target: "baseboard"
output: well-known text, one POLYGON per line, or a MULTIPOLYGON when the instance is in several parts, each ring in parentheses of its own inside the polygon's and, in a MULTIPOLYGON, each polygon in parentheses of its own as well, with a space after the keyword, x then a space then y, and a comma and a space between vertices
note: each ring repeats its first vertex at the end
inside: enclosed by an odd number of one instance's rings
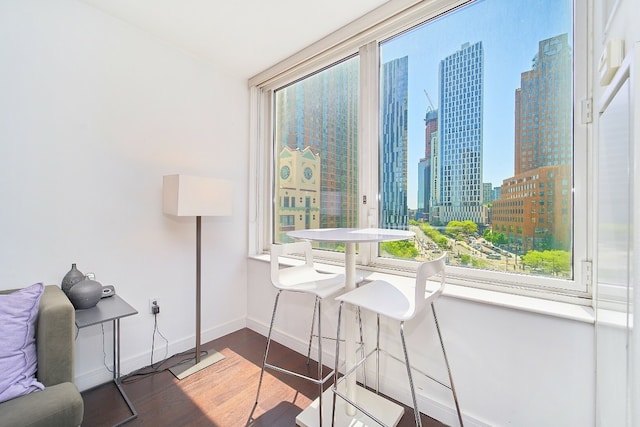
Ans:
MULTIPOLYGON (((421 412, 449 426, 455 426, 459 425, 457 413, 451 392, 445 389, 445 392, 449 394, 447 403, 444 403, 433 396, 428 394, 425 390, 416 389, 416 396, 418 403, 421 412)), ((392 397, 398 401, 410 407, 413 406, 408 383, 404 375, 395 380, 388 378, 381 378, 380 390, 384 394, 392 397)), ((491 427, 491 424, 485 422, 469 414, 465 409, 464 402, 459 395, 459 401, 461 409, 464 425, 472 427, 491 427)), ((369 378, 373 378, 373 374, 368 372, 369 378)))
MULTIPOLYGON (((277 342, 297 352, 306 356, 308 348, 308 341, 300 339, 289 334, 286 334, 274 327, 272 334, 272 339, 277 342)), ((246 318, 246 327, 266 337, 268 335, 269 325, 251 318, 246 318)), ((329 356, 333 359, 333 353, 329 356)), ((323 352, 323 358, 326 356, 323 352)))
MULTIPOLYGON (((107 368, 102 364, 92 370, 79 374, 75 375, 75 384, 81 392, 113 380, 113 376, 112 372, 113 368, 112 357, 107 357, 107 368)), ((203 331, 201 342, 206 343, 213 340, 234 332, 247 326, 246 318, 243 317, 217 326, 203 331)), ((139 369, 149 365, 151 358, 151 349, 135 355, 127 356, 126 348, 122 348, 121 361, 121 375, 125 375, 139 369)), ((174 341, 168 343, 167 357, 195 348, 195 334, 174 341)), ((164 345, 162 348, 158 347, 154 350, 154 363, 161 361, 164 356, 164 345)))

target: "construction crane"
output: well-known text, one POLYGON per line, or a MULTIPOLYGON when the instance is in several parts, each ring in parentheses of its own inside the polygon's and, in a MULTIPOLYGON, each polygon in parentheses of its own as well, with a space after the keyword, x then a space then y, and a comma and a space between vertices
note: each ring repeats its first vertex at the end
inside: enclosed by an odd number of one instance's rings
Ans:
POLYGON ((437 109, 434 106, 432 101, 426 89, 423 89, 424 92, 430 105, 432 111, 434 111, 437 109))

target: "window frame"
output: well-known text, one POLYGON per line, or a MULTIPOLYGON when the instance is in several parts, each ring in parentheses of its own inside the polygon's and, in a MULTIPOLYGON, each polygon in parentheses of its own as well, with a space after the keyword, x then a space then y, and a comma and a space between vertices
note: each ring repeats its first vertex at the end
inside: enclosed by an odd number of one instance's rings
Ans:
MULTIPOLYGON (((250 158, 249 255, 267 254, 272 241, 273 207, 275 194, 274 112, 274 94, 276 90, 357 54, 360 62, 359 141, 375 141, 375 145, 366 150, 359 148, 359 226, 374 227, 379 223, 378 165, 379 93, 379 44, 455 8, 476 2, 472 0, 439 0, 418 3, 414 0, 386 4, 249 80, 250 94, 250 158), (368 204, 362 204, 363 196, 367 198, 368 204)), ((478 288, 587 305, 591 305, 591 265, 593 242, 593 214, 590 208, 592 188, 589 163, 591 142, 591 124, 589 118, 590 81, 592 77, 590 55, 592 42, 590 38, 589 3, 574 0, 574 46, 574 85, 573 222, 573 280, 448 266, 448 282, 478 288)), ((360 244, 356 259, 359 268, 394 272, 404 275, 415 270, 415 261, 379 257, 377 244, 360 244)), ((317 251, 315 255, 329 263, 339 264, 344 260, 341 252, 317 251)))

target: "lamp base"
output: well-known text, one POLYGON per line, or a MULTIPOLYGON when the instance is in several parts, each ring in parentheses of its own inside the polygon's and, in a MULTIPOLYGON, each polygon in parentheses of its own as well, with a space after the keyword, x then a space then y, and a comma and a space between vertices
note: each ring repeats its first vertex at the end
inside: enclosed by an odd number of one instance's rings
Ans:
POLYGON ((175 377, 181 380, 219 361, 224 359, 224 355, 214 350, 213 349, 207 356, 203 357, 199 363, 195 364, 195 358, 174 366, 169 369, 175 377))

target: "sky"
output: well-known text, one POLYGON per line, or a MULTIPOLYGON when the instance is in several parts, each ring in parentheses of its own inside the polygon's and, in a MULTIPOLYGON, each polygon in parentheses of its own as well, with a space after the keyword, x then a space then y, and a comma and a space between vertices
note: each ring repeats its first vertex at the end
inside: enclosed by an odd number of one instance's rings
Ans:
POLYGON ((441 60, 459 50, 464 43, 473 44, 482 40, 484 52, 483 182, 491 182, 493 187, 501 186, 503 180, 514 175, 514 107, 515 91, 520 85, 520 73, 530 70, 540 41, 565 33, 569 33, 569 44, 573 47, 572 24, 572 0, 481 0, 381 43, 381 63, 405 56, 409 56, 408 137, 408 208, 415 209, 417 205, 418 161, 424 157, 424 119, 429 103, 424 91, 428 92, 431 101, 438 109, 438 67, 441 60))

